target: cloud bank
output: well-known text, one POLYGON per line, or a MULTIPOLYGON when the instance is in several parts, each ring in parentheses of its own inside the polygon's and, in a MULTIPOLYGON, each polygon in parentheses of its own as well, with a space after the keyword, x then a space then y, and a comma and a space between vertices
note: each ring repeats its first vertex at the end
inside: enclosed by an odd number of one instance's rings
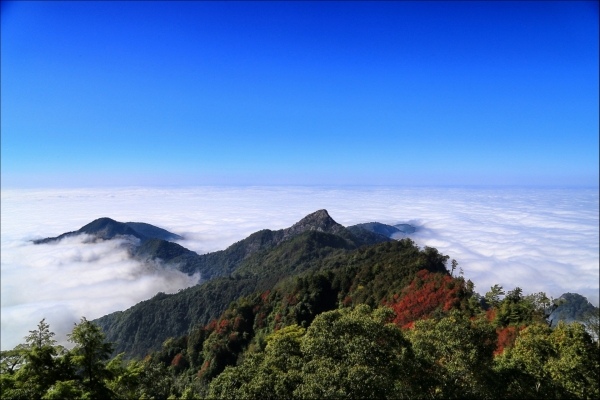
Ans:
POLYGON ((286 228, 316 209, 326 208, 335 220, 344 225, 374 221, 393 224, 407 222, 420 228, 411 237, 421 246, 431 246, 457 260, 468 278, 473 281, 481 294, 497 283, 509 289, 519 286, 527 293, 544 291, 556 298, 564 292, 578 292, 598 306, 599 254, 599 198, 597 189, 400 188, 251 187, 201 187, 197 188, 151 188, 2 190, 1 239, 2 349, 13 348, 45 316, 61 342, 79 317, 96 318, 111 312, 125 309, 162 291, 173 292, 194 284, 197 279, 159 266, 143 264, 128 257, 126 241, 118 240, 84 244, 84 237, 70 238, 59 243, 33 246, 29 240, 56 235, 77 229, 94 219, 105 216, 121 221, 148 222, 185 237, 179 244, 201 253, 222 249, 258 230, 286 228))

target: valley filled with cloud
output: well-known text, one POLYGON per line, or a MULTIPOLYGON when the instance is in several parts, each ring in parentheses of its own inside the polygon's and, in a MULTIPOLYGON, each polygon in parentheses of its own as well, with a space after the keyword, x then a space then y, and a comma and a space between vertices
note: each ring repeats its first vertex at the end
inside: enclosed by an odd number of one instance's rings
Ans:
POLYGON ((325 208, 336 221, 346 226, 363 222, 377 221, 390 224, 409 223, 418 228, 410 237, 421 246, 431 246, 457 260, 466 277, 475 283, 477 291, 483 294, 496 282, 509 290, 519 285, 526 293, 544 291, 555 298, 566 292, 577 292, 587 297, 593 304, 598 305, 599 251, 599 198, 597 189, 490 188, 300 187, 265 187, 120 188, 68 189, 8 189, 2 191, 1 252, 2 349, 12 348, 45 316, 61 342, 65 344, 65 335, 82 316, 93 319, 114 311, 123 310, 162 291, 172 293, 195 284, 199 278, 154 264, 143 263, 130 257, 128 239, 90 242, 83 236, 72 237, 53 244, 35 245, 30 241, 75 230, 99 217, 109 217, 122 222, 147 222, 183 236, 178 243, 199 253, 221 250, 261 229, 279 229, 288 227, 313 211, 325 208))

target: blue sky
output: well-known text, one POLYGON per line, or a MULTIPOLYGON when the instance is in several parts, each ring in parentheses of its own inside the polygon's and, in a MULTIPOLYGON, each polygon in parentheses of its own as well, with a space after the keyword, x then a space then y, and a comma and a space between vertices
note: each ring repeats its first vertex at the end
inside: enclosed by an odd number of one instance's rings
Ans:
POLYGON ((264 2, 223 3, 215 2, 12 2, 2 4, 1 71, 2 187, 70 186, 247 184, 358 185, 599 185, 599 35, 597 2, 484 2, 378 3, 264 2))

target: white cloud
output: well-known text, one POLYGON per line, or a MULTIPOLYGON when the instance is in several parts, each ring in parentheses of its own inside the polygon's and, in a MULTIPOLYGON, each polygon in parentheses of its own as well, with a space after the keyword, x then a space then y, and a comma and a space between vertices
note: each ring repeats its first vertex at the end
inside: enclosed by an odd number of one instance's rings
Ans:
POLYGON ((262 228, 279 229, 289 226, 307 214, 325 207, 334 219, 344 225, 373 221, 388 223, 410 222, 420 228, 412 237, 420 245, 432 246, 456 259, 481 293, 497 282, 509 289, 519 285, 526 293, 544 291, 555 297, 568 291, 581 293, 597 305, 599 270, 599 197, 596 189, 485 189, 463 188, 350 188, 278 187, 200 187, 195 188, 147 188, 32 190, 3 190, 1 222, 2 278, 2 349, 13 347, 45 316, 60 339, 83 314, 90 319, 117 310, 122 310, 161 291, 172 292, 192 284, 193 280, 177 272, 146 266, 128 258, 123 242, 113 241, 85 244, 75 237, 57 244, 35 246, 26 240, 56 235, 77 229, 95 218, 107 216, 123 222, 134 221, 151 223, 186 237, 181 244, 200 253, 222 249, 262 228))

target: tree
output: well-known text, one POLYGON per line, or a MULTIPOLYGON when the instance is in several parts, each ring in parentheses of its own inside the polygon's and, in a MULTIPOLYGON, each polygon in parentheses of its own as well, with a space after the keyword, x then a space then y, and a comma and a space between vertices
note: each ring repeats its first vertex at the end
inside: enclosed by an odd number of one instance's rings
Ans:
POLYGON ((548 298, 544 292, 536 293, 524 296, 521 288, 517 287, 513 290, 508 292, 503 300, 496 303, 494 312, 495 316, 494 323, 499 328, 504 328, 510 326, 519 326, 523 327, 534 323, 551 325, 547 319, 557 306, 557 302, 548 298))
POLYGON ((302 381, 301 372, 303 361, 303 356, 300 348, 301 340, 305 333, 305 329, 297 325, 292 325, 282 329, 267 337, 267 345, 264 352, 260 352, 247 354, 242 365, 235 367, 228 367, 210 383, 209 398, 245 398, 268 399, 287 398, 291 397, 294 391, 302 381))
POLYGON ((472 320, 457 310, 453 310, 448 317, 439 320, 429 319, 415 322, 414 327, 406 332, 407 337, 412 345, 412 349, 420 366, 416 373, 423 389, 431 398, 484 398, 491 394, 491 379, 493 352, 495 348, 496 334, 492 325, 484 317, 472 320))
POLYGON ((360 398, 375 398, 394 397, 410 393, 410 388, 407 384, 411 372, 409 344, 398 327, 388 322, 394 317, 394 313, 386 307, 374 310, 365 305, 359 305, 353 310, 336 310, 320 314, 308 329, 301 343, 301 350, 304 356, 305 363, 302 369, 303 382, 294 393, 303 398, 343 397, 360 398))
POLYGON ((26 344, 19 344, 13 349, 4 351, 0 351, 0 374, 5 375, 10 375, 14 373, 20 369, 23 365, 26 360, 25 355, 29 348, 26 344))
POLYGON ((485 299, 488 305, 492 307, 498 307, 501 301, 500 296, 505 294, 502 287, 496 284, 485 294, 485 299))
POLYGON ((458 262, 454 259, 452 259, 451 264, 451 271, 450 275, 453 276, 454 272, 456 269, 458 265, 458 262))
POLYGON ((61 380, 72 379, 73 371, 70 367, 68 356, 61 346, 55 346, 55 342, 52 338, 55 334, 49 330, 49 326, 43 318, 38 325, 38 329, 29 331, 29 335, 25 337, 26 344, 20 344, 13 350, 2 352, 2 398, 41 398, 46 394, 47 390, 52 388, 56 381, 61 380))
POLYGON ((78 384, 75 380, 70 380, 68 381, 57 381, 52 387, 51 386, 41 399, 46 400, 56 400, 73 399, 77 399, 84 398, 85 395, 78 384))
POLYGON ((82 317, 80 323, 76 324, 72 332, 67 335, 69 341, 76 345, 71 351, 74 366, 78 367, 83 385, 89 391, 92 398, 106 399, 112 396, 104 381, 113 377, 113 373, 107 368, 107 362, 113 350, 112 343, 105 342, 105 338, 99 327, 82 317))
POLYGON ((501 379, 506 390, 504 397, 521 398, 571 398, 592 399, 600 396, 598 370, 598 349, 593 343, 590 336, 579 323, 565 324, 561 321, 558 326, 553 330, 544 325, 534 324, 523 330, 517 339, 513 347, 508 349, 495 359, 497 376, 501 379))
POLYGON ((210 383, 209 398, 322 398, 339 397, 362 398, 392 398, 411 395, 410 376, 412 372, 411 353, 400 329, 389 321, 394 317, 393 313, 387 306, 373 311, 367 305, 359 305, 354 310, 342 309, 319 314, 307 330, 297 325, 287 326, 269 337, 265 351, 248 355, 241 366, 227 368, 210 383))
POLYGON ((56 341, 51 338, 56 335, 49 330, 49 325, 45 322, 45 318, 40 321, 37 330, 29 331, 29 335, 25 337, 26 343, 31 347, 41 347, 47 345, 51 346, 55 345, 56 341))
POLYGON ((592 339, 584 326, 578 323, 565 324, 561 321, 549 336, 549 342, 556 352, 556 356, 548 360, 546 367, 553 381, 571 396, 586 399, 600 398, 600 394, 598 373, 600 369, 597 346, 594 345, 592 339))

